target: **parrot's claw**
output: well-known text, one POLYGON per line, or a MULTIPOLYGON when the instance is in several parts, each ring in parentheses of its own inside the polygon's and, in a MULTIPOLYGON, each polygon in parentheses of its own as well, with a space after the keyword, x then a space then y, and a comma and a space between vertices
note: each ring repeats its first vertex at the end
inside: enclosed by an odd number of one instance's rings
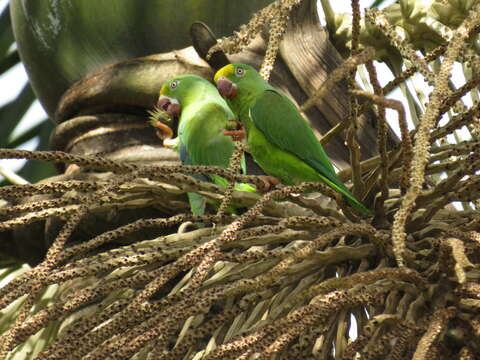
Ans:
POLYGON ((233 141, 241 141, 246 138, 246 134, 244 128, 242 124, 235 120, 231 120, 227 121, 227 126, 223 133, 226 137, 227 136, 231 137, 233 141))
POLYGON ((269 176, 259 175, 261 176, 258 176, 263 183, 263 185, 261 188, 257 188, 257 189, 260 193, 264 193, 268 192, 273 189, 277 185, 280 183, 280 180, 277 178, 269 176))
POLYGON ((160 130, 156 130, 155 132, 158 138, 162 140, 163 140, 163 136, 164 136, 160 130))
POLYGON ((159 138, 163 140, 171 139, 173 136, 173 130, 168 126, 157 120, 152 119, 150 122, 151 125, 157 129, 156 133, 159 138))

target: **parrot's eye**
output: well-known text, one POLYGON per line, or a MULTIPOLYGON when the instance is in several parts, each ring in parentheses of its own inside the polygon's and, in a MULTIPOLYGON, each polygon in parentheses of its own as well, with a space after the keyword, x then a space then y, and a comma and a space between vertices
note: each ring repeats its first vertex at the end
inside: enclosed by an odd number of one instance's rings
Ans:
POLYGON ((243 68, 239 67, 238 66, 235 70, 235 74, 237 77, 241 77, 244 76, 245 72, 245 70, 243 68))
POLYGON ((175 80, 170 83, 170 87, 173 91, 179 84, 179 80, 175 80))

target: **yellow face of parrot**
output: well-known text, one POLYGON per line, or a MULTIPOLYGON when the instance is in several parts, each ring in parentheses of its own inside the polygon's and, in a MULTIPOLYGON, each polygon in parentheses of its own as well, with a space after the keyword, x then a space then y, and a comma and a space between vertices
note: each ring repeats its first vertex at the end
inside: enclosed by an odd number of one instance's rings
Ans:
POLYGON ((263 81, 257 71, 252 66, 239 63, 235 63, 224 66, 215 75, 214 80, 217 86, 218 91, 223 97, 229 100, 232 100, 243 92, 244 95, 255 89, 259 81, 263 81))
POLYGON ((160 91, 160 95, 157 104, 157 108, 163 109, 165 111, 172 117, 179 116, 181 112, 181 106, 178 100, 174 97, 172 93, 175 90, 179 83, 179 79, 173 79, 168 82, 164 83, 160 91))
POLYGON ((157 135, 163 140, 167 140, 172 138, 174 133, 171 127, 165 124, 165 122, 171 122, 172 118, 180 116, 181 110, 181 106, 178 100, 172 96, 170 96, 171 88, 175 89, 177 83, 175 78, 168 82, 164 83, 160 90, 159 97, 154 111, 150 112, 150 124, 156 128, 157 128, 157 135))
POLYGON ((218 90, 222 97, 230 100, 237 96, 238 91, 237 90, 238 87, 235 83, 236 66, 234 64, 230 64, 225 66, 218 71, 217 72, 214 77, 214 82, 216 83, 218 90))
POLYGON ((161 88, 160 91, 160 95, 165 95, 168 89, 168 83, 164 83, 161 88))
POLYGON ((230 64, 223 67, 219 70, 217 72, 214 77, 214 82, 217 83, 220 78, 226 78, 226 79, 230 78, 233 74, 235 70, 235 68, 233 64, 230 64))

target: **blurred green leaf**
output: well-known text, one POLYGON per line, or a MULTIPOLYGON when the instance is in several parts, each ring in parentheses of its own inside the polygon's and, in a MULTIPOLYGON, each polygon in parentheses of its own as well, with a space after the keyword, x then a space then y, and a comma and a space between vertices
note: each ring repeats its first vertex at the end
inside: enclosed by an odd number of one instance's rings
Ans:
POLYGON ((29 108, 35 99, 35 96, 28 82, 23 88, 17 98, 7 104, 0 109, 0 147, 6 147, 8 143, 11 132, 13 131, 29 108))
POLYGON ((0 56, 3 57, 7 52, 11 46, 14 42, 14 38, 11 23, 10 15, 9 6, 7 5, 0 15, 0 56))

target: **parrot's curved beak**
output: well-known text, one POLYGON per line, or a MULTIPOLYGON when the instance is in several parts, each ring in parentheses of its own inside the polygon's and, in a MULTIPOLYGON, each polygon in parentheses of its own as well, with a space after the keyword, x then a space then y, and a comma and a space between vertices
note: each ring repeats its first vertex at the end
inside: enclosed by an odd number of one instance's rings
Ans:
POLYGON ((224 77, 220 77, 216 82, 217 88, 221 96, 227 99, 233 99, 237 94, 237 85, 232 82, 226 78, 224 77))
POLYGON ((181 106, 177 99, 164 95, 161 95, 158 100, 157 105, 157 107, 166 111, 169 115, 173 117, 175 116, 179 116, 181 112, 181 106))

